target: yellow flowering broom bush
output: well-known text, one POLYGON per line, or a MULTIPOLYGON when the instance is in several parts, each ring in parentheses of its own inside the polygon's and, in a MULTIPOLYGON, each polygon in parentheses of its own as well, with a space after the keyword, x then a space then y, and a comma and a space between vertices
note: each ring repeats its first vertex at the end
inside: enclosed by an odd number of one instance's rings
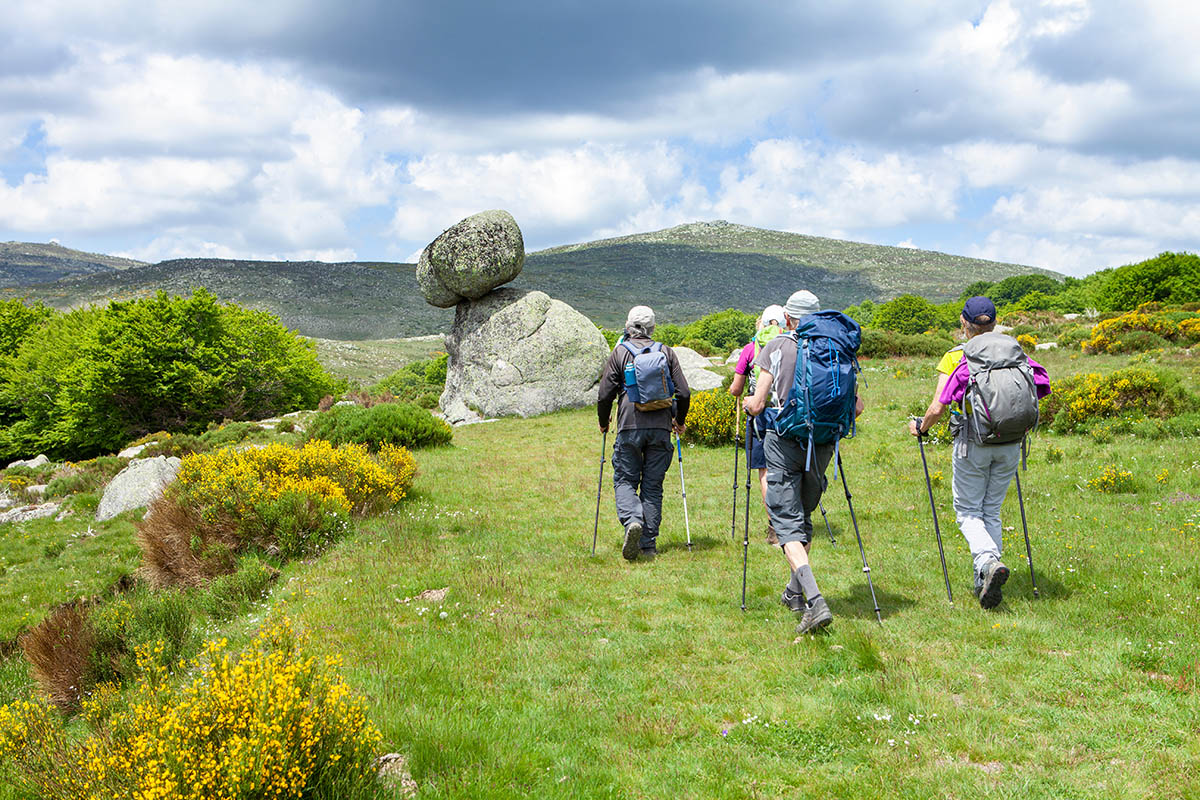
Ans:
POLYGON ((284 619, 261 633, 243 654, 228 653, 225 640, 208 643, 200 657, 188 663, 190 674, 178 682, 147 652, 140 654, 145 661, 143 676, 128 696, 103 688, 83 702, 83 717, 90 727, 85 736, 66 728, 63 717, 44 701, 22 701, 0 708, 0 757, 20 785, 40 797, 62 800, 127 797, 143 800, 235 800, 241 798, 351 798, 372 796, 375 778, 372 763, 383 737, 366 716, 364 702, 354 696, 339 674, 340 660, 306 655, 307 640, 284 619))
POLYGON ((715 388, 692 394, 687 420, 687 439, 708 446, 721 446, 733 444, 737 399, 722 388, 715 388))
POLYGON ((1052 394, 1042 401, 1041 417, 1060 433, 1084 430, 1095 420, 1128 417, 1132 419, 1147 417, 1166 418, 1191 410, 1197 404, 1183 387, 1174 373, 1137 367, 1131 367, 1105 375, 1098 373, 1072 375, 1052 383, 1052 394))
POLYGON ((228 448, 183 458, 176 480, 137 528, 145 570, 153 585, 197 585, 235 568, 235 554, 255 547, 287 559, 311 555, 341 537, 349 526, 348 515, 362 516, 390 508, 405 497, 415 477, 416 463, 408 449, 384 443, 375 457, 362 445, 334 446, 323 440, 312 440, 299 449, 277 444, 241 450, 228 448))

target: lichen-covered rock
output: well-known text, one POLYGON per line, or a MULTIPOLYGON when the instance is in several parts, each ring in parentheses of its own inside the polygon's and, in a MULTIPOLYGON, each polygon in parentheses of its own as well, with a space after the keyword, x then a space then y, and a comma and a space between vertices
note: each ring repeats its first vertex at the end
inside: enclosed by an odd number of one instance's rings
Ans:
POLYGON ((146 506, 162 494, 163 490, 176 478, 180 464, 180 458, 159 456, 152 458, 133 460, 113 478, 105 489, 96 513, 96 521, 103 521, 110 519, 125 511, 146 506))
POLYGON ((440 404, 448 422, 457 423, 470 418, 472 409, 488 417, 536 415, 563 408, 584 406, 596 402, 599 373, 609 350, 602 334, 586 316, 541 292, 499 288, 479 300, 459 303, 453 327, 445 342, 448 355, 447 376, 440 404))
POLYGON ((426 247, 419 260, 417 271, 418 286, 428 303, 440 307, 448 307, 464 299, 477 299, 517 277, 523 266, 525 254, 522 234, 515 220, 506 210, 489 210, 466 218, 445 231, 426 247))
POLYGON ((440 308, 448 308, 454 306, 464 298, 445 287, 439 279, 429 256, 432 244, 422 250, 416 271, 418 286, 425 300, 430 304, 440 308))
POLYGON ((17 460, 9 463, 7 468, 11 469, 15 467, 26 467, 35 469, 51 462, 45 454, 40 454, 34 458, 26 460, 17 460))

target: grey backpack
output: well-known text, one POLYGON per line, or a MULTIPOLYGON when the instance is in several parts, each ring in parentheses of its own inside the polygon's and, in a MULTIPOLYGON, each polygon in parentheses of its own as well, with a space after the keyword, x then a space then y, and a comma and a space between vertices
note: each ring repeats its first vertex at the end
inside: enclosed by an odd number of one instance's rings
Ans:
POLYGON ((967 362, 969 375, 965 398, 971 407, 967 433, 974 441, 985 445, 1010 443, 1023 441, 1028 433, 1036 428, 1039 418, 1038 401, 1032 368, 1021 346, 1013 337, 997 332, 989 332, 971 338, 963 346, 964 358, 967 362))

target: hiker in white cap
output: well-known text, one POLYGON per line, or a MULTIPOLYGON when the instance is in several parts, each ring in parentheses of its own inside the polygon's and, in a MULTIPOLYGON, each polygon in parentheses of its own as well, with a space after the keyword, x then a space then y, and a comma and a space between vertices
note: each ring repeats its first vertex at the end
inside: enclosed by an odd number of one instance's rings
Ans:
MULTIPOLYGON (((785 308, 776 304, 766 306, 759 319, 754 337, 743 348, 735 367, 733 379, 728 392, 739 399, 745 393, 754 394, 759 371, 754 365, 754 359, 765 345, 785 330, 785 308)), ((758 470, 760 490, 764 506, 766 508, 766 463, 763 447, 768 422, 767 413, 755 417, 747 415, 744 444, 748 468, 758 470)), ((769 511, 765 538, 769 545, 777 545, 778 541, 774 527, 769 521, 769 511)))

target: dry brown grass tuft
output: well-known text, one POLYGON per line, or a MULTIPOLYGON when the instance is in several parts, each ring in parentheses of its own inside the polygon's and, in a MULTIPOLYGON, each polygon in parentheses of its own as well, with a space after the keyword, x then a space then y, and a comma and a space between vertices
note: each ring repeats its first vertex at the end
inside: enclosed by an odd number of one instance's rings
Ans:
POLYGON ((33 676, 50 700, 61 709, 68 709, 76 706, 80 698, 82 678, 87 668, 89 658, 94 646, 95 638, 87 619, 88 607, 83 601, 74 601, 58 607, 29 632, 20 637, 19 643, 32 669, 33 676))
POLYGON ((142 564, 139 571, 151 586, 158 588, 181 586, 192 587, 201 585, 217 575, 232 573, 236 568, 235 555, 239 542, 234 523, 207 523, 195 510, 185 507, 168 495, 159 498, 152 503, 145 518, 137 524, 137 541, 142 553, 142 564))

